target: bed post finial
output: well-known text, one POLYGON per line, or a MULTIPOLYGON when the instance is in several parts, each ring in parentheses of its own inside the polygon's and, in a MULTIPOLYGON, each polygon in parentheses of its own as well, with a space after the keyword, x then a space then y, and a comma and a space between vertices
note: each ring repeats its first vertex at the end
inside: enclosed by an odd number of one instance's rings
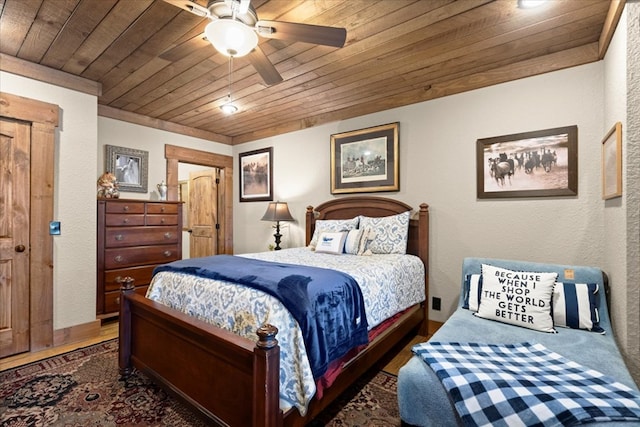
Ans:
POLYGON ((264 324, 257 330, 257 334, 259 338, 257 346, 264 349, 268 349, 272 348, 278 344, 276 337, 278 330, 274 325, 268 324, 264 324))

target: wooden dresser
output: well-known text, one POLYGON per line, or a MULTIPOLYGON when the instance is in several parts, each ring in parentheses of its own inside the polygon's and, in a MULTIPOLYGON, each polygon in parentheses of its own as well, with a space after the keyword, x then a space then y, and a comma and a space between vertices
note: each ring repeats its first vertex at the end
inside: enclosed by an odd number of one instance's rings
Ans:
POLYGON ((182 259, 182 215, 181 202, 152 201, 117 199, 98 200, 97 264, 97 314, 99 318, 117 316, 119 309, 119 292, 121 279, 127 276, 135 278, 136 292, 144 295, 149 285, 153 269, 156 265, 182 259))

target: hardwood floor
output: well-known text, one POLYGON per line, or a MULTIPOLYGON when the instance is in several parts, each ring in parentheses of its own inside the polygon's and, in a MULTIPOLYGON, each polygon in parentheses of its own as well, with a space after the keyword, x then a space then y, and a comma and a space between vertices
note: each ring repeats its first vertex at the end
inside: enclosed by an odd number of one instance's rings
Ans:
POLYGON ((77 349, 85 347, 112 339, 118 336, 118 321, 110 321, 102 324, 100 335, 94 338, 62 346, 60 346, 32 353, 24 353, 0 359, 0 372, 9 369, 44 359, 77 349))
MULTIPOLYGON (((118 321, 109 321, 102 324, 100 335, 95 338, 78 342, 71 344, 48 349, 33 353, 25 353, 0 359, 0 372, 6 370, 44 359, 77 349, 85 347, 118 337, 118 321)), ((412 357, 411 348, 414 344, 426 341, 427 337, 417 335, 409 342, 388 362, 384 366, 383 370, 394 375, 398 375, 398 370, 412 357)))

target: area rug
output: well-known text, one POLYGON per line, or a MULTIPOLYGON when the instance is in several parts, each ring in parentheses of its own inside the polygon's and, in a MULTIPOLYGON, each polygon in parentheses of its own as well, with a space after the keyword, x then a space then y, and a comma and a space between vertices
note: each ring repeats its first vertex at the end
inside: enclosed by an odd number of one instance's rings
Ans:
MULTIPOLYGON (((0 427, 53 426, 103 427, 112 426, 202 426, 206 425, 186 407, 159 388, 140 372, 136 371, 126 382, 119 380, 117 364, 118 340, 112 340, 20 367, 0 372, 0 427)), ((310 426, 400 426, 396 396, 396 377, 382 372, 378 372, 357 382, 312 422, 310 426)))

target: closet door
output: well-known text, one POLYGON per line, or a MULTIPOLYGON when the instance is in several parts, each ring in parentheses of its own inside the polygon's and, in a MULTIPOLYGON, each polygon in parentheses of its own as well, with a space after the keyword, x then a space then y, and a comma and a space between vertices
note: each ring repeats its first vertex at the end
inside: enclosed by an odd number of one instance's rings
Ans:
POLYGON ((31 126, 14 120, 2 118, 0 122, 0 327, 0 358, 30 350, 29 324, 30 302, 29 298, 30 270, 30 136, 31 126))

